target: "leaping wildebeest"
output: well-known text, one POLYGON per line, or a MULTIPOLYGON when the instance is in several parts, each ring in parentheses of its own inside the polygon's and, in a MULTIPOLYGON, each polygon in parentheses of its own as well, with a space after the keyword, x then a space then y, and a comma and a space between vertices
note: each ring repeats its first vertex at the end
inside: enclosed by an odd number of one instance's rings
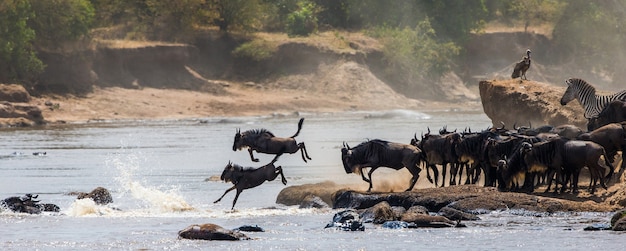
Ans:
POLYGON ((229 162, 222 173, 220 179, 226 182, 231 182, 234 184, 231 188, 227 189, 221 197, 213 203, 217 203, 229 192, 236 189, 236 193, 231 210, 233 209, 240 194, 243 190, 256 187, 267 181, 272 181, 280 174, 282 183, 286 186, 287 182, 284 176, 281 165, 277 167, 273 164, 277 161, 278 157, 276 157, 268 164, 258 168, 250 167, 245 167, 229 162))
POLYGON ((361 174, 363 180, 369 183, 369 187, 367 191, 370 192, 373 186, 371 177, 373 172, 379 167, 387 167, 399 170, 406 167, 412 175, 409 187, 406 191, 412 190, 418 179, 421 168, 419 168, 422 152, 418 147, 408 144, 396 143, 378 139, 374 139, 362 143, 352 148, 346 142, 341 150, 342 154, 342 161, 346 173, 354 173, 361 174), (367 167, 371 168, 366 179, 362 169, 367 167))
POLYGON ((257 162, 260 161, 252 155, 254 150, 260 153, 274 154, 278 157, 285 153, 293 154, 300 150, 304 161, 311 160, 306 149, 304 142, 297 143, 295 137, 299 134, 303 124, 304 118, 301 118, 298 124, 298 131, 292 136, 287 138, 277 137, 269 131, 265 129, 253 129, 241 133, 238 128, 234 138, 233 151, 240 150, 247 147, 252 161, 257 162))

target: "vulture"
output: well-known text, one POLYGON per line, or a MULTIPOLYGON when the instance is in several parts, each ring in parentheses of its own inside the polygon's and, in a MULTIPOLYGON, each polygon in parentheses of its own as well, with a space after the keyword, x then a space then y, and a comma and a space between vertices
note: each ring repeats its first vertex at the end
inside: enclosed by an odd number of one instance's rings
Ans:
POLYGON ((515 66, 512 75, 511 74, 512 80, 516 78, 521 77, 521 79, 527 80, 526 75, 525 76, 526 72, 530 67, 531 63, 531 58, 530 53, 531 55, 531 51, 529 48, 526 52, 526 56, 524 56, 522 60, 515 64, 515 66))

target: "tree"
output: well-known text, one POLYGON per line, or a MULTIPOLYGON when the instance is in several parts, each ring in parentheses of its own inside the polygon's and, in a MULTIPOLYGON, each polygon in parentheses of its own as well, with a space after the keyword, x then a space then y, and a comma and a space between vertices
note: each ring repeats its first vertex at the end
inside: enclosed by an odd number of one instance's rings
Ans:
POLYGON ((45 65, 37 58, 32 44, 35 37, 35 31, 27 26, 27 21, 35 15, 32 10, 28 0, 2 0, 0 3, 0 81, 5 83, 14 82, 21 83, 27 87, 32 87, 37 75, 43 71, 45 65))
POLYGON ((626 50, 624 46, 626 42, 626 26, 624 22, 626 18, 626 6, 622 0, 604 1, 599 2, 580 0, 573 0, 568 2, 563 14, 555 26, 553 33, 554 43, 563 52, 557 57, 563 62, 573 61, 581 69, 586 69, 590 73, 612 77, 619 83, 623 83, 622 79, 626 76, 622 66, 626 63, 626 50))
POLYGON ((91 27, 94 15, 94 8, 88 0, 30 0, 34 16, 28 20, 28 24, 36 32, 35 45, 41 48, 54 49, 67 42, 75 41, 88 34, 91 27))
POLYGON ((215 24, 218 25, 221 31, 227 31, 233 27, 244 30, 254 30, 262 25, 262 20, 266 17, 265 13, 266 5, 260 0, 206 0, 210 3, 209 8, 217 12, 218 14, 214 21, 215 24))

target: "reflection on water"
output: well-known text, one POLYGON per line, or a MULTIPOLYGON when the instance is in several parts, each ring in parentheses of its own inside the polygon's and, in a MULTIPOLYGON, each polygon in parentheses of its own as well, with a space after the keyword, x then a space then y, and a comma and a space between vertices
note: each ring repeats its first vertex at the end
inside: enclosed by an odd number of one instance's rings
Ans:
MULTIPOLYGON (((32 193, 39 194, 42 202, 58 204, 62 212, 31 215, 0 212, 0 220, 3 230, 0 240, 5 250, 44 249, 86 249, 91 250, 118 249, 188 249, 279 250, 395 249, 406 250, 418 247, 437 250, 458 249, 577 249, 583 247, 621 248, 624 243, 620 234, 583 232, 582 228, 593 223, 608 221, 609 214, 558 214, 529 216, 519 212, 492 212, 480 217, 484 220, 468 223, 466 229, 415 229, 391 230, 368 224, 365 232, 349 233, 323 228, 331 219, 335 211, 330 209, 302 209, 275 204, 276 195, 285 186, 278 180, 241 192, 235 211, 229 211, 235 192, 229 193, 219 204, 212 203, 231 185, 218 181, 205 181, 212 176, 219 175, 229 161, 245 166, 257 167, 268 163, 274 156, 256 154, 261 162, 253 163, 246 151, 232 151, 233 136, 237 128, 242 130, 266 128, 278 136, 291 136, 297 129, 298 116, 306 117, 302 131, 296 140, 305 142, 312 160, 305 164, 299 155, 283 155, 277 163, 283 167, 289 186, 329 181, 367 186, 358 175, 344 173, 339 156, 343 142, 355 145, 365 140, 377 138, 408 143, 412 137, 445 126, 450 130, 481 130, 489 127, 491 121, 480 111, 461 111, 429 113, 401 110, 383 112, 357 112, 279 116, 198 119, 159 121, 126 121, 74 124, 42 128, 0 129, 0 198, 32 193), (177 232, 190 224, 214 223, 229 229, 245 225, 258 225, 267 230, 263 233, 249 233, 255 240, 235 243, 177 240, 177 232), (114 203, 106 206, 95 205, 91 200, 78 200, 66 194, 76 191, 87 193, 100 185, 112 191, 114 203), (36 152, 46 152, 46 155, 32 155, 36 152)), ((404 188, 408 183, 407 172, 381 168, 374 173, 374 187, 397 184, 404 188)), ((425 181, 421 186, 432 186, 425 181)))

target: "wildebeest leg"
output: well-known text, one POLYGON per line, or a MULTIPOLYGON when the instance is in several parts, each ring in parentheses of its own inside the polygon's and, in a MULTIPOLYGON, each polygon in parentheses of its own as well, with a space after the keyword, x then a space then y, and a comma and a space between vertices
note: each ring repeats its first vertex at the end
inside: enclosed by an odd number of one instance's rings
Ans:
MULTIPOLYGON (((435 187, 438 187, 438 174, 439 176, 438 170, 435 164, 431 164, 427 166, 431 169, 432 169, 433 173, 433 177, 428 179, 430 182, 435 184, 435 187), (433 181, 434 179, 434 183, 433 181)), ((427 173, 428 175, 428 171, 427 169, 427 173)))
POLYGON ((300 142, 298 145, 298 147, 300 150, 302 155, 302 159, 306 162, 308 161, 306 159, 312 160, 310 156, 309 158, 308 151, 306 149, 304 142, 300 142), (306 158, 305 160, 305 156, 306 158))
POLYGON ((285 179, 283 172, 282 167, 282 166, 278 166, 277 168, 276 166, 277 174, 278 174, 282 175, 281 176, 281 181, 285 186, 287 183, 286 177, 285 179))
POLYGON ((459 164, 454 163, 450 163, 450 179, 449 184, 450 186, 455 185, 456 185, 456 177, 458 173, 459 168, 459 164))
POLYGON ((237 192, 235 197, 233 201, 233 206, 232 204, 231 210, 234 210, 234 207, 238 198, 240 194, 243 190, 237 189, 237 192))
POLYGON ((415 185, 419 177, 419 172, 420 174, 421 170, 416 162, 416 164, 412 166, 415 168, 411 168, 407 166, 407 168, 410 172, 412 175, 412 177, 410 181, 410 185, 408 189, 405 191, 411 191, 415 185))
POLYGON ((214 203, 218 203, 227 193, 237 188, 236 187, 235 185, 225 191, 223 195, 218 199, 215 201, 214 202, 214 203))
POLYGON ((370 177, 372 177, 372 173, 376 170, 377 167, 372 167, 368 173, 369 181, 369 187, 367 192, 370 192, 373 186, 372 178, 370 177))
POLYGON ((445 161, 442 165, 442 183, 441 187, 444 187, 445 186, 446 174, 447 168, 447 164, 445 161))
POLYGON ((249 153, 250 157, 253 162, 259 162, 259 159, 255 158, 254 159, 253 152, 254 150, 250 148, 248 148, 249 153))

